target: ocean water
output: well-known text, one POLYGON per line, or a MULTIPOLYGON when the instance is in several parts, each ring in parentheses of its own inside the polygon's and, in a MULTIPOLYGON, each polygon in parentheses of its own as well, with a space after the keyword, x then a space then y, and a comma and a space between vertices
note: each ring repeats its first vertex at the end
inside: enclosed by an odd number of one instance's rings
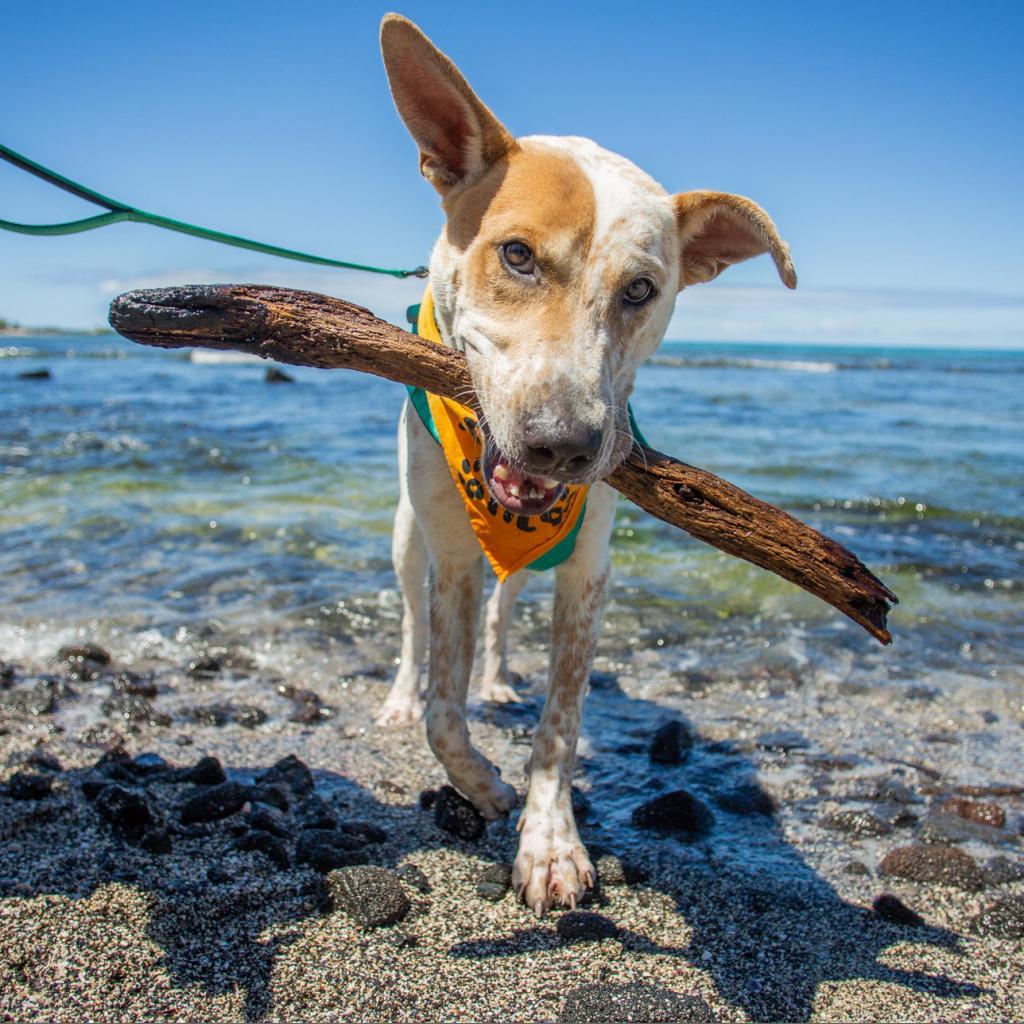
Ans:
MULTIPOLYGON (((112 336, 3 338, 0 361, 0 656, 40 662, 70 635, 101 636, 129 652, 135 643, 173 659, 177 641, 215 630, 279 652, 354 638, 387 665, 397 652, 398 600, 390 560, 389 530, 396 494, 395 427, 404 389, 362 374, 289 368, 291 384, 267 384, 264 365, 146 349, 112 336), (24 379, 18 375, 43 367, 51 379, 24 379)), ((885 650, 833 610, 771 575, 713 550, 621 501, 614 542, 615 577, 598 661, 611 668, 637 650, 654 652, 664 672, 763 673, 767 667, 869 678, 873 685, 956 684, 1020 688, 1024 661, 1024 352, 666 343, 639 375, 633 406, 652 445, 709 469, 822 529, 856 552, 902 599, 891 621, 896 643, 885 650)), ((516 621, 517 640, 540 649, 551 574, 535 574, 516 621)))

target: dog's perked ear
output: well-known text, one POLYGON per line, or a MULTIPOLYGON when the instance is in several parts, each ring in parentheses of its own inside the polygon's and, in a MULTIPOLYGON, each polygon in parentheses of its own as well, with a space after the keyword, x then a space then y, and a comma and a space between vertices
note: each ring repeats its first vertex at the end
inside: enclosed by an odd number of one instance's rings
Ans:
POLYGON ((780 238, 772 221, 764 210, 747 198, 732 194, 699 190, 678 194, 673 197, 679 230, 681 253, 680 286, 711 281, 730 265, 770 252, 781 281, 789 288, 795 288, 797 279, 787 244, 780 238))
POLYGON ((475 94, 452 61, 437 49, 416 25, 400 15, 387 14, 381 24, 381 49, 393 97, 399 113, 419 148, 421 172, 443 197, 452 187, 481 173, 515 148, 515 140, 475 94))

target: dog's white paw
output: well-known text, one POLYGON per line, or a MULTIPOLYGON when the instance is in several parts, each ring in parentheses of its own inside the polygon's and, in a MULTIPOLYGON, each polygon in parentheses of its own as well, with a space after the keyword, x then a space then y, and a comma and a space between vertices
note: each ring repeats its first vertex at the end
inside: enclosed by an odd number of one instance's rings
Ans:
POLYGON ((422 702, 417 698, 408 699, 404 698, 393 699, 388 697, 375 716, 375 724, 380 727, 389 728, 398 728, 407 727, 415 724, 421 720, 423 716, 422 702))
POLYGON ((515 890, 538 918, 543 916, 556 902, 574 909, 587 890, 594 885, 596 874, 586 850, 578 840, 571 842, 550 841, 542 843, 532 840, 530 833, 524 833, 513 868, 512 884, 515 890))
POLYGON ((499 678, 489 679, 485 678, 481 684, 478 697, 483 701, 498 703, 522 703, 519 695, 508 682, 499 678))

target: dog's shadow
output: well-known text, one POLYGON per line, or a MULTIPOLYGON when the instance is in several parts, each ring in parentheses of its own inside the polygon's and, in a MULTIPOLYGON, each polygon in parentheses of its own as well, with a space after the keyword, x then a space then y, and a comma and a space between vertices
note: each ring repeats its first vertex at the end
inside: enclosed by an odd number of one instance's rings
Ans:
MULTIPOLYGON (((628 950, 682 958, 710 974, 721 997, 757 1020, 807 1020, 822 982, 872 978, 945 997, 977 997, 985 990, 950 978, 884 966, 880 954, 897 943, 921 942, 958 950, 959 938, 947 930, 894 924, 844 900, 787 842, 773 814, 729 812, 714 804, 716 796, 753 776, 751 758, 723 743, 697 743, 688 759, 676 767, 650 763, 638 726, 666 713, 650 702, 628 697, 610 676, 598 677, 584 716, 592 755, 581 760, 581 784, 589 787, 591 806, 581 828, 588 847, 609 850, 648 873, 641 885, 672 898, 679 918, 680 944, 660 944, 634 930, 615 926, 613 903, 598 899, 586 909, 610 918, 608 926, 628 950), (683 787, 714 806, 715 822, 709 833, 695 843, 653 836, 628 825, 628 809, 660 792, 683 787)), ((115 880, 148 895, 147 936, 163 950, 162 963, 177 988, 198 988, 214 996, 244 990, 246 1020, 260 1020, 273 1010, 270 982, 279 950, 300 938, 299 925, 330 907, 324 878, 309 869, 276 870, 261 854, 246 854, 233 871, 223 872, 228 845, 195 841, 188 852, 161 857, 113 840, 83 796, 74 795, 64 809, 90 827, 79 829, 44 819, 0 843, 5 887, 17 895, 63 894, 82 899, 115 880), (105 847, 102 856, 81 856, 90 834, 105 847)), ((415 799, 396 806, 336 773, 318 773, 317 785, 343 817, 378 823, 391 838, 367 850, 369 862, 394 868, 419 852, 446 846, 503 861, 514 851, 515 835, 510 826, 494 826, 479 843, 464 842, 442 832, 415 799)), ((537 923, 521 908, 523 927, 510 935, 482 936, 451 946, 448 956, 480 959, 526 955, 587 938, 555 927, 560 916, 537 923)), ((473 714, 497 727, 514 744, 523 742, 540 703, 530 698, 521 706, 476 705, 473 714)), ((227 766, 239 779, 253 778, 266 766, 227 766)))

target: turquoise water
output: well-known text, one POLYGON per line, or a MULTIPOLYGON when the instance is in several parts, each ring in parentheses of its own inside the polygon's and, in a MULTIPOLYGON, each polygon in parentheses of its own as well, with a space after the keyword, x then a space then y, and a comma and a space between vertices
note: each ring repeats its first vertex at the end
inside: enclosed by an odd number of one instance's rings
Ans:
MULTIPOLYGON (((113 336, 5 338, 0 359, 0 621, 50 652, 50 636, 74 626, 173 632, 213 620, 250 631, 377 631, 388 653, 398 636, 388 532, 395 498, 395 424, 404 389, 364 375, 289 368, 294 384, 267 384, 264 364, 192 362, 186 354, 141 348, 113 336), (47 367, 50 380, 20 379, 19 373, 47 367)), ((726 557, 621 502, 615 541, 616 580, 602 647, 606 651, 653 642, 682 664, 689 646, 752 641, 755 647, 795 638, 811 660, 834 656, 837 645, 903 679, 947 672, 1019 683, 1024 652, 1021 586, 1024 553, 1024 353, 942 350, 666 343, 641 371, 633 404, 642 427, 654 446, 718 473, 828 532, 861 556, 902 598, 892 622, 897 645, 886 653, 832 610, 778 579, 726 557)), ((524 608, 545 600, 548 579, 537 579, 524 608)))

